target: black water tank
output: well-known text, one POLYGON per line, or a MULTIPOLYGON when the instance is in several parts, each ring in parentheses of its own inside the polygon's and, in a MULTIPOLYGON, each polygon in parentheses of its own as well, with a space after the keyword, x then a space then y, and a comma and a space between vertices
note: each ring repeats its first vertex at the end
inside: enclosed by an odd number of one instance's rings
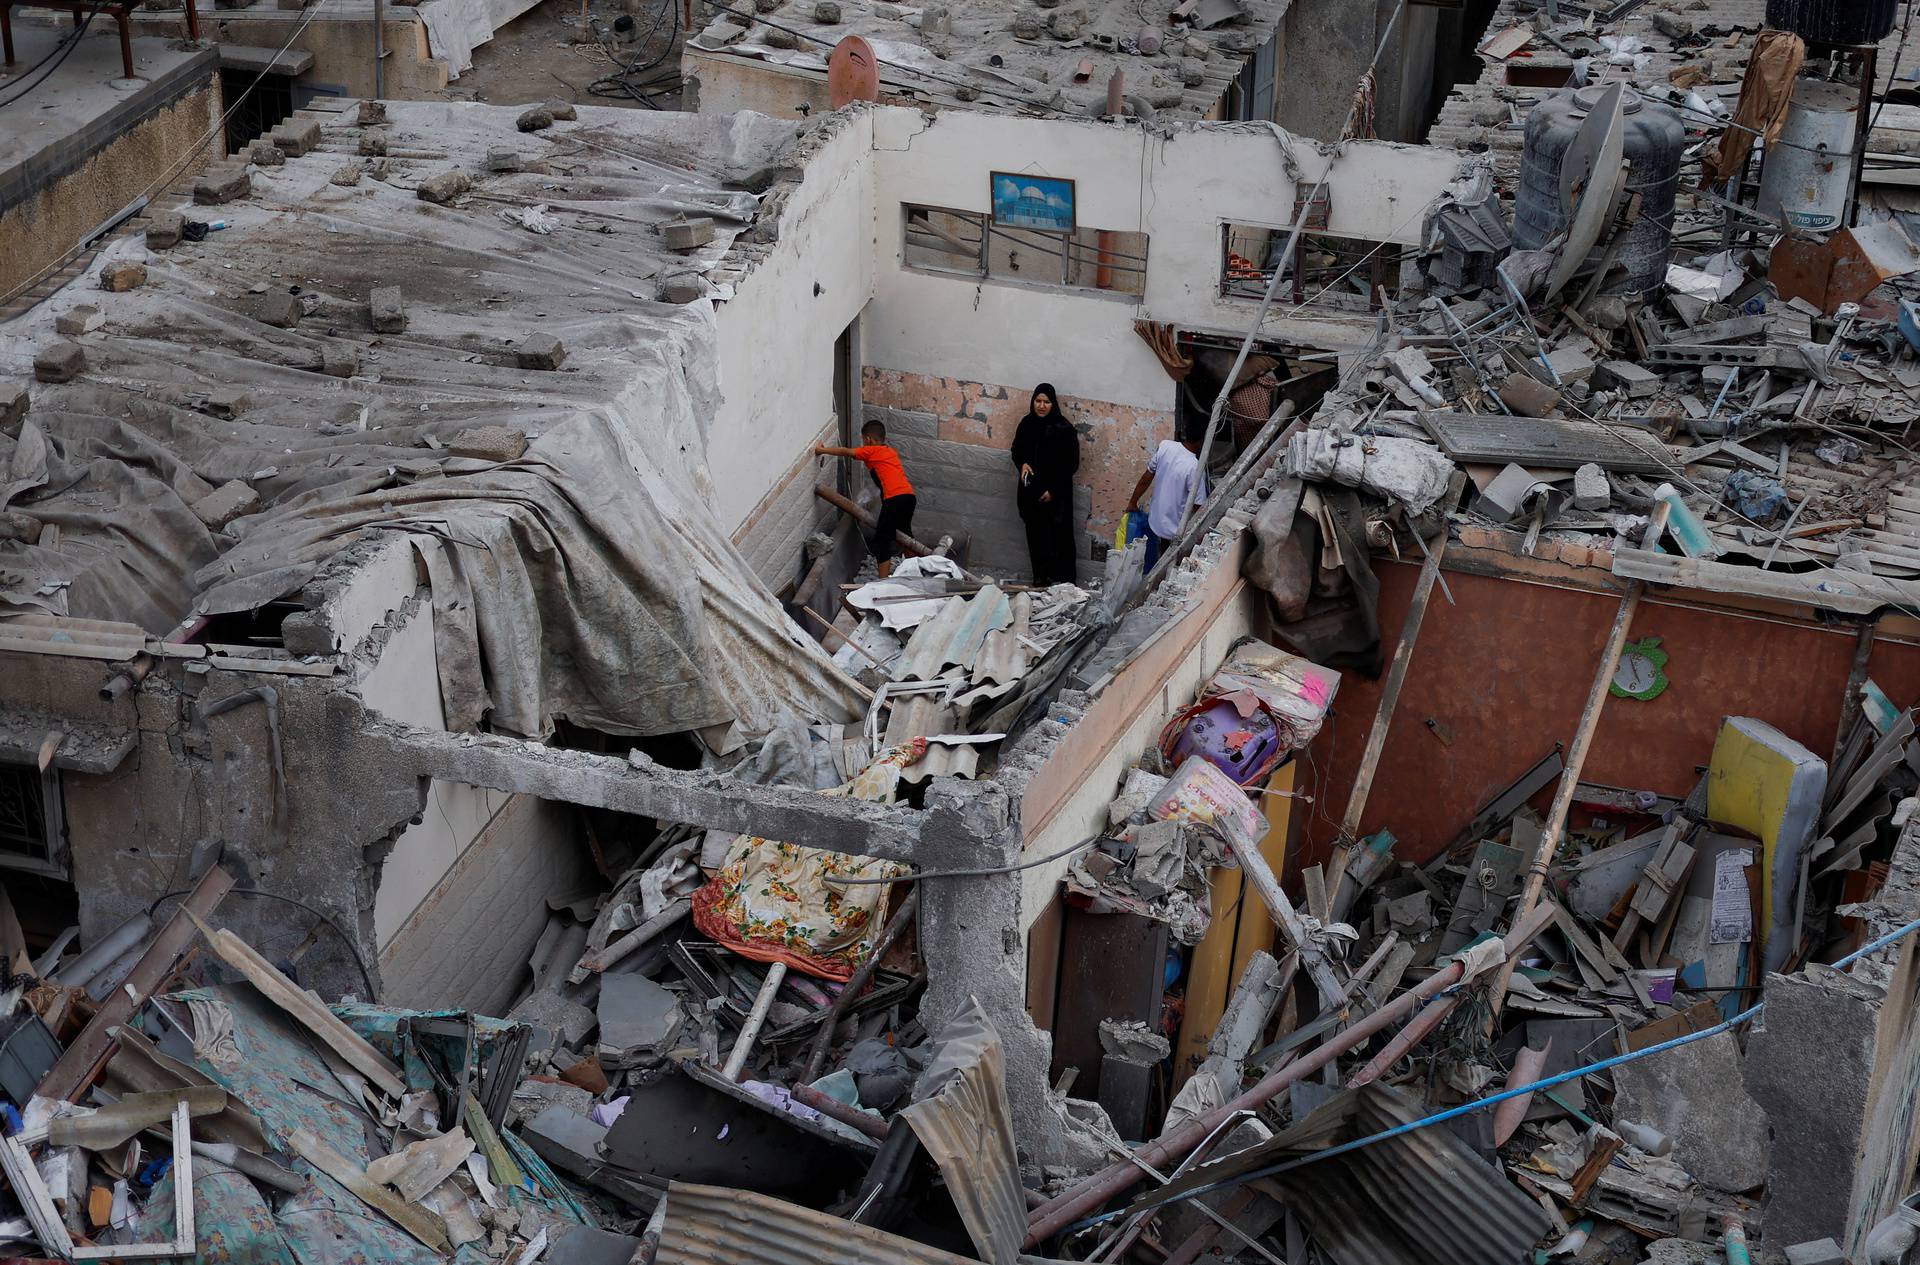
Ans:
MULTIPOLYGON (((1626 276, 1609 284, 1603 292, 1645 292, 1663 283, 1671 248, 1672 222, 1686 132, 1677 112, 1664 104, 1645 100, 1630 89, 1623 94, 1623 156, 1629 165, 1627 186, 1642 195, 1641 214, 1617 253, 1617 262, 1626 269, 1626 276)), ((1560 191, 1561 170, 1565 153, 1606 88, 1597 86, 1553 94, 1528 113, 1513 230, 1514 245, 1520 249, 1541 249, 1565 224, 1560 191)))
POLYGON ((1895 27, 1897 0, 1767 0, 1765 25, 1797 34, 1808 42, 1835 45, 1876 44, 1887 37, 1895 27))

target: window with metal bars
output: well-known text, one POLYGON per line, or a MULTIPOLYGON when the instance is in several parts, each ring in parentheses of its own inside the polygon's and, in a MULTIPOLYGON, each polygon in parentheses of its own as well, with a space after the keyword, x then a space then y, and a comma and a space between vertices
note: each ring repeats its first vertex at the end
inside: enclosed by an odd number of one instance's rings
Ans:
POLYGON ((63 823, 58 771, 51 768, 43 771, 32 765, 0 763, 0 868, 25 870, 62 877, 66 873, 63 823))
POLYGON ((1080 227, 1070 234, 996 226, 987 212, 968 212, 909 204, 903 207, 904 263, 913 269, 972 277, 1092 290, 1136 299, 1144 293, 1148 246, 1147 234, 1080 227))

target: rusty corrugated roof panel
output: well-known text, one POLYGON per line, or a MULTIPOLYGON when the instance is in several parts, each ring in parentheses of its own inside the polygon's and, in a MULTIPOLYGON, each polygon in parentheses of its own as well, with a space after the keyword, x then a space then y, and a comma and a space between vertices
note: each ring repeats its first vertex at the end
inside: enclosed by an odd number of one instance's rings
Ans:
MULTIPOLYGON (((1521 1265, 1551 1226, 1542 1209, 1447 1129, 1428 1127, 1265 1179, 1262 1185, 1303 1217, 1315 1242, 1335 1265, 1521 1265)), ((1410 1123, 1424 1115, 1414 1098, 1376 1082, 1335 1096, 1301 1123, 1265 1143, 1195 1169, 1185 1177, 1140 1200, 1136 1207, 1154 1206, 1173 1195, 1410 1123)))
POLYGON ((656 1263, 666 1265, 858 1265, 979 1265, 975 1261, 911 1240, 756 1193, 726 1188, 672 1183, 656 1263))
POLYGON ((970 598, 950 597, 940 613, 919 626, 894 669, 894 680, 934 680, 951 664, 970 669, 989 632, 1006 627, 1013 617, 1006 593, 994 586, 987 586, 970 598))
POLYGON ((977 998, 973 998, 941 1029, 932 1058, 916 1091, 917 1100, 901 1110, 922 1144, 940 1167, 952 1200, 983 1258, 995 1265, 1016 1265, 1026 1230, 1027 1212, 1004 1078, 1004 1050, 999 1036, 977 998))

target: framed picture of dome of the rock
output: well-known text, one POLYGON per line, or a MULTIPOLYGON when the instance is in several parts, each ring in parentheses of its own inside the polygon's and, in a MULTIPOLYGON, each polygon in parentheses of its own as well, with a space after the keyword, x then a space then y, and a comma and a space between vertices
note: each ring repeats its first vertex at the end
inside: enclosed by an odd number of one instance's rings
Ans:
POLYGON ((1074 180, 1006 172, 992 172, 991 181, 993 222, 995 226, 1071 234, 1075 228, 1075 189, 1074 180))

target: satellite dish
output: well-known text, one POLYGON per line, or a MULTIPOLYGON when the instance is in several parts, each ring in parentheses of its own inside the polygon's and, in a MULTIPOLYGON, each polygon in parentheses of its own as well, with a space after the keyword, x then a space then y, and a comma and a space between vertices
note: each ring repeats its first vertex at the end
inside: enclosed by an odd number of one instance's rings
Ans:
POLYGON ((827 75, 831 107, 837 110, 855 101, 876 102, 879 94, 878 60, 870 44, 859 35, 847 35, 836 45, 828 60, 827 75))
POLYGON ((1578 272, 1603 232, 1623 180, 1622 165, 1624 138, 1624 84, 1614 83, 1599 96, 1564 155, 1560 174, 1563 209, 1567 216, 1566 240, 1559 260, 1549 277, 1545 298, 1552 299, 1578 272))

